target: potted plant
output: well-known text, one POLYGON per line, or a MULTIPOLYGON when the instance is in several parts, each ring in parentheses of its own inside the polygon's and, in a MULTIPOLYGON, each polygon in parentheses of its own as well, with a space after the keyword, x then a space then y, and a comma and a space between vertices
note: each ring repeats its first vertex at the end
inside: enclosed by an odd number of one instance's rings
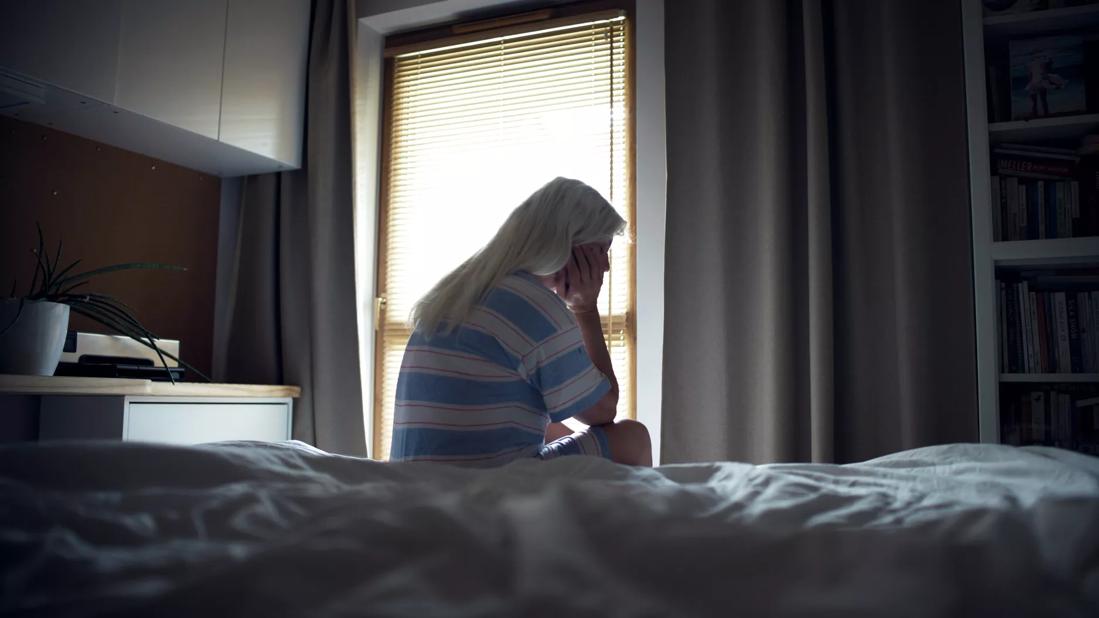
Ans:
POLYGON ((86 316, 116 333, 126 336, 156 352, 171 381, 176 381, 167 367, 166 357, 171 358, 208 381, 207 377, 177 357, 162 350, 157 344, 158 337, 142 325, 131 308, 112 296, 76 290, 87 284, 92 277, 118 271, 142 269, 185 271, 184 267, 150 262, 132 262, 111 265, 81 272, 75 272, 79 259, 61 268, 63 243, 59 241, 52 259, 46 251, 42 230, 38 225, 38 247, 31 252, 35 257, 35 270, 27 294, 16 297, 17 282, 13 281, 10 297, 0 301, 0 373, 54 375, 66 338, 70 311, 86 316))

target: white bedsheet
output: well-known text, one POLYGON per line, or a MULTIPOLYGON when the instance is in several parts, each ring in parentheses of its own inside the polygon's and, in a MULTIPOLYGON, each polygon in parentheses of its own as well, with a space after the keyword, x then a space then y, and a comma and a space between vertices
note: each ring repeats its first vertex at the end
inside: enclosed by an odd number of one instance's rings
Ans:
POLYGON ((1099 459, 1053 449, 971 445, 928 447, 847 466, 794 464, 759 466, 725 463, 633 469, 586 457, 517 462, 498 470, 474 471, 427 464, 387 464, 331 455, 300 444, 229 443, 192 448, 116 443, 52 444, 0 448, 0 615, 282 615, 537 616, 547 615, 994 616, 1038 615, 1099 616, 1099 459))

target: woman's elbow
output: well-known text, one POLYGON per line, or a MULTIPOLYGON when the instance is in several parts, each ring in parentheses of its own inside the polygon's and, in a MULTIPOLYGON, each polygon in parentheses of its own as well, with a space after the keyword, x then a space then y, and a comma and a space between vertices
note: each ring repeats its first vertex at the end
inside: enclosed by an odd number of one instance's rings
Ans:
POLYGON ((617 415, 617 407, 619 392, 617 385, 612 385, 611 390, 606 393, 586 415, 587 419, 582 419, 589 425, 600 425, 612 423, 617 415))

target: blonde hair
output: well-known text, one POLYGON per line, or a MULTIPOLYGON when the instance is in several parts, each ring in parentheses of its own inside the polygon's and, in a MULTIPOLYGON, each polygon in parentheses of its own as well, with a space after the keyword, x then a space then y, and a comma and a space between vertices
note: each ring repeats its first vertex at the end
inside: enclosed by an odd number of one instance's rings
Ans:
POLYGON ((581 181, 558 176, 536 191, 514 210, 487 244, 441 280, 415 304, 411 314, 411 325, 427 336, 434 334, 442 322, 448 321, 446 332, 450 332, 466 319, 475 306, 506 276, 517 271, 526 271, 538 276, 553 275, 566 264, 574 246, 609 240, 625 229, 625 221, 599 193, 581 181))

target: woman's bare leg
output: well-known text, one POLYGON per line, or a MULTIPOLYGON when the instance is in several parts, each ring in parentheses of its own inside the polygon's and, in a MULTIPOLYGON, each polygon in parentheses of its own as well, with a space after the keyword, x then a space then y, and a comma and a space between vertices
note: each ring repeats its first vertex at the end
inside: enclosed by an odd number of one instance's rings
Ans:
POLYGON ((652 467, 652 447, 648 430, 642 423, 631 420, 622 420, 614 423, 599 426, 606 435, 610 448, 613 461, 628 465, 652 467))
POLYGON ((545 437, 544 439, 547 444, 561 438, 570 435, 574 433, 572 429, 562 423, 551 423, 547 425, 545 437))

